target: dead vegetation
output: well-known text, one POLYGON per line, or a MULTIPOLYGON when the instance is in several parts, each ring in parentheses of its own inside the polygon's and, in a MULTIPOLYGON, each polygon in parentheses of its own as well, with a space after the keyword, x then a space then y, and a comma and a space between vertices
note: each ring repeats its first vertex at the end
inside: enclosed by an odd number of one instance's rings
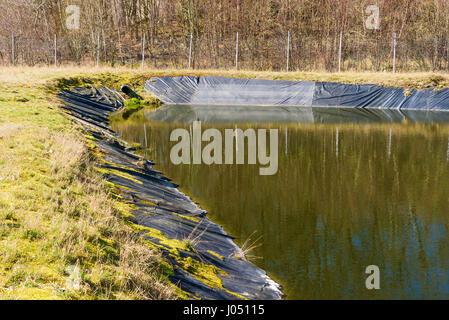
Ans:
MULTIPOLYGON (((127 209, 125 205, 113 199, 101 175, 93 169, 94 159, 89 152, 81 132, 77 129, 67 127, 70 123, 59 115, 60 125, 66 127, 66 132, 61 132, 27 122, 26 126, 20 123, 0 123, 0 298, 9 299, 176 299, 175 290, 166 277, 173 271, 163 260, 159 252, 143 243, 134 231, 128 226, 123 214, 127 209)), ((20 108, 21 102, 2 102, 0 116, 10 108, 20 108)), ((41 112, 52 113, 56 111, 42 107, 41 112)), ((16 113, 16 121, 20 121, 20 113, 16 113)))

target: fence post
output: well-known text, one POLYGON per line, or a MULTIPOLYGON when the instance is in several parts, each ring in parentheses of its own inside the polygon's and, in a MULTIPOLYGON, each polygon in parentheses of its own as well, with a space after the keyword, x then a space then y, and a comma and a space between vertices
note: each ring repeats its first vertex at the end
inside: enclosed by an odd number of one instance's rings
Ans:
POLYGON ((192 47, 193 35, 191 32, 190 37, 189 53, 189 58, 188 67, 189 71, 191 68, 191 63, 192 51, 192 47))
POLYGON ((238 71, 238 61, 239 45, 239 34, 237 31, 236 38, 236 49, 235 66, 235 71, 238 71))
POLYGON ((145 31, 143 35, 142 48, 142 68, 144 68, 145 60, 145 48, 146 38, 146 34, 145 31))
POLYGON ((394 41, 393 56, 393 73, 395 73, 396 67, 396 32, 394 32, 394 41))
POLYGON ((104 33, 104 29, 102 29, 102 33, 103 45, 103 50, 104 62, 107 62, 107 50, 105 38, 104 33))
POLYGON ((287 62, 286 71, 289 72, 289 64, 290 48, 290 31, 288 31, 288 35, 287 48, 287 62))
POLYGON ((446 41, 446 50, 447 52, 446 51, 447 57, 447 69, 449 69, 449 36, 446 41))
POLYGON ((55 33, 54 38, 54 64, 56 68, 57 66, 57 36, 55 33))
POLYGON ((97 68, 99 67, 100 57, 100 33, 98 33, 97 46, 97 60, 96 64, 97 68))
POLYGON ((341 72, 341 66, 342 50, 342 31, 340 31, 339 48, 339 57, 338 68, 338 72, 341 72))
POLYGON ((15 66, 15 41, 14 34, 12 34, 11 41, 11 58, 12 66, 15 66))

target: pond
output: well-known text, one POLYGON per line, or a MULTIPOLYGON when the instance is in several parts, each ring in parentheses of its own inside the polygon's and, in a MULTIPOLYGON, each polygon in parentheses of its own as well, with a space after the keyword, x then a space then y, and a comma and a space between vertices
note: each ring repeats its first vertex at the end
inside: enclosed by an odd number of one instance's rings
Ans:
POLYGON ((139 112, 124 120, 115 119, 111 122, 114 131, 130 142, 139 143, 142 147, 141 153, 156 163, 155 167, 180 185, 180 189, 207 211, 210 218, 224 227, 227 232, 236 238, 236 243, 249 249, 248 258, 282 285, 287 299, 390 299, 449 298, 449 124, 449 113, 444 112, 291 107, 173 106, 164 105, 156 111, 139 112), (170 150, 177 142, 170 142, 170 134, 174 129, 183 128, 190 130, 194 120, 201 121, 203 130, 213 127, 222 132, 226 129, 278 129, 278 172, 273 175, 259 175, 259 165, 247 164, 186 164, 174 165, 170 159, 170 150), (368 290, 365 283, 369 275, 365 271, 369 265, 379 266, 380 275, 380 290, 368 290))

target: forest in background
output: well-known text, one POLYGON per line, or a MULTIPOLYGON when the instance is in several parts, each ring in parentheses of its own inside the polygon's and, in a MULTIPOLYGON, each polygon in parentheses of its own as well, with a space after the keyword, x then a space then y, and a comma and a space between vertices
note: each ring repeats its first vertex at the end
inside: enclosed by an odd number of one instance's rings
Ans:
POLYGON ((335 71, 338 61, 340 32, 343 32, 342 59, 342 70, 391 71, 393 52, 393 32, 397 33, 397 69, 405 71, 424 70, 449 70, 449 1, 442 0, 266 0, 25 0, 0 0, 0 61, 4 64, 11 64, 13 44, 15 63, 29 65, 53 63, 55 34, 57 39, 57 59, 59 63, 91 63, 96 61, 99 37, 101 63, 112 65, 138 64, 142 56, 142 39, 145 32, 146 65, 160 68, 186 68, 188 63, 190 34, 193 34, 192 49, 192 68, 230 69, 235 66, 236 33, 239 32, 239 68, 255 70, 285 70, 287 54, 287 32, 291 33, 289 56, 291 70, 318 70, 335 71), (365 10, 368 5, 378 5, 380 13, 380 30, 368 30, 365 26, 367 15, 365 10), (80 30, 68 30, 66 24, 66 7, 77 4, 80 8, 80 30), (14 34, 14 45, 11 40, 14 34))

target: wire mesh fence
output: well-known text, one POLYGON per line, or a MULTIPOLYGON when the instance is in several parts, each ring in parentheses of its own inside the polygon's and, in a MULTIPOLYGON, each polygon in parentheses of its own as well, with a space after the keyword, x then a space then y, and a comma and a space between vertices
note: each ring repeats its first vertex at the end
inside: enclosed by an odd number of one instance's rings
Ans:
POLYGON ((376 71, 430 71, 449 70, 449 37, 428 35, 424 37, 408 38, 397 37, 395 46, 393 34, 359 34, 346 32, 331 34, 326 37, 319 37, 307 35, 293 35, 283 37, 255 38, 242 36, 222 39, 208 37, 154 38, 149 36, 139 39, 134 39, 123 37, 119 40, 105 37, 100 34, 86 38, 75 34, 69 36, 43 39, 18 36, 0 37, 0 65, 49 65, 84 64, 140 66, 145 55, 144 66, 155 68, 188 69, 237 69, 261 71, 286 71, 288 63, 288 71, 376 71))

